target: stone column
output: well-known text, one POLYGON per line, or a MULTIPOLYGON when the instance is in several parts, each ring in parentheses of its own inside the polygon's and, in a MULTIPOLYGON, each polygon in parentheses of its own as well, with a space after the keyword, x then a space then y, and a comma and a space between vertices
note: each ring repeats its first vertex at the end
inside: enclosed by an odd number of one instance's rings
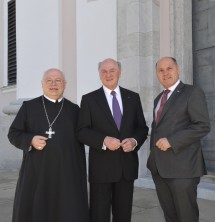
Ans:
POLYGON ((206 95, 209 112, 211 124, 211 132, 202 140, 203 144, 203 152, 208 172, 211 177, 215 178, 215 122, 215 77, 214 79, 215 73, 215 22, 214 24, 215 16, 215 1, 205 1, 204 4, 200 1, 195 0, 193 3, 193 39, 194 43, 193 47, 194 61, 194 84, 202 88, 206 95))
POLYGON ((169 11, 170 15, 170 48, 171 56, 175 57, 176 58, 181 69, 180 76, 182 81, 186 83, 191 84, 193 83, 193 58, 192 53, 193 55, 192 48, 192 0, 169 0, 170 7, 169 11))
MULTIPOLYGON (((153 102, 155 95, 157 95, 159 91, 159 85, 155 75, 155 63, 159 57, 159 51, 160 47, 159 42, 159 0, 118 0, 117 3, 117 26, 118 30, 117 35, 117 44, 118 59, 122 64, 122 76, 120 81, 120 85, 131 90, 138 92, 140 95, 144 112, 147 121, 147 125, 150 126, 152 119, 153 102)), ((146 162, 148 154, 148 150, 149 141, 147 141, 139 152, 140 167, 139 176, 141 178, 147 176, 148 172, 146 166, 146 162)))
MULTIPOLYGON (((140 94, 145 116, 146 117, 148 126, 150 126, 152 120, 153 102, 154 99, 162 89, 155 75, 155 62, 162 56, 164 52, 169 52, 170 56, 176 57, 181 68, 181 80, 187 83, 192 83, 192 14, 192 0, 187 1, 183 0, 177 1, 171 0, 165 1, 166 8, 159 6, 165 2, 157 0, 118 0, 118 25, 118 47, 118 60, 121 61, 123 71, 121 79, 121 85, 130 89, 136 91, 140 94), (159 23, 164 21, 165 17, 159 18, 164 15, 159 10, 165 10, 165 13, 170 13, 167 17, 169 26, 167 28, 169 41, 161 42, 160 35, 164 30, 162 29, 163 25, 159 23), (165 46, 159 44, 166 44, 167 50, 163 50, 165 46), (163 52, 159 52, 161 48, 163 52)), ((149 150, 149 141, 147 141, 139 153, 140 161, 140 168, 139 177, 144 178, 149 174, 146 168, 146 162, 149 150)))

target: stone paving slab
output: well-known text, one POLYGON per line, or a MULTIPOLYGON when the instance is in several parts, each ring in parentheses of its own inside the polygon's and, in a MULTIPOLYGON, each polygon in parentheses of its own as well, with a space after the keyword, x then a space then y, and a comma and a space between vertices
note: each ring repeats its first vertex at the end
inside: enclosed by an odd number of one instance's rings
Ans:
POLYGON ((15 190, 16 182, 17 182, 18 172, 16 171, 9 171, 11 172, 4 171, 0 172, 0 222, 11 222, 12 220, 12 208, 15 190))
MULTIPOLYGON (((162 211, 161 209, 154 189, 149 189, 136 187, 134 191, 133 211, 132 216, 132 222, 165 222, 162 211)), ((0 171, 0 222, 11 222, 11 218, 13 201, 15 189, 16 184, 18 176, 18 171, 0 171)), ((199 206, 200 212, 200 222, 215 222, 215 201, 211 201, 202 199, 198 199, 199 206)))
MULTIPOLYGON (((132 222, 165 222, 163 215, 163 213, 159 204, 155 190, 151 189, 137 188, 136 186, 134 193, 133 209, 132 222)), ((198 198, 198 201, 200 213, 200 222, 214 222, 215 220, 215 201, 212 201, 198 198)))

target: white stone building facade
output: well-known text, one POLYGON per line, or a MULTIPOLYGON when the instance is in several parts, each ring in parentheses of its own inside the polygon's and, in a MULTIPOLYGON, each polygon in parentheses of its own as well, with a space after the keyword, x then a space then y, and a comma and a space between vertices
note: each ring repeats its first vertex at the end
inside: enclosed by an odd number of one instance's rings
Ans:
MULTIPOLYGON (((66 97, 79 105, 82 95, 96 89, 101 86, 97 70, 97 63, 106 58, 113 58, 119 60, 122 64, 122 76, 119 84, 140 94, 145 116, 149 127, 152 120, 153 99, 162 90, 155 76, 155 63, 162 56, 170 55, 176 58, 181 68, 181 80, 187 83, 193 83, 193 62, 192 9, 195 1, 189 0, 63 0, 16 0, 16 44, 17 66, 17 80, 15 85, 7 85, 8 60, 7 55, 8 51, 7 20, 7 8, 9 0, 0 0, 0 110, 0 169, 18 169, 22 153, 14 148, 8 143, 7 136, 8 128, 23 100, 36 97, 42 94, 41 81, 44 70, 53 67, 61 69, 65 74, 68 83, 65 93, 66 97)), ((153 187, 150 174, 146 167, 146 162, 149 150, 149 139, 143 146, 139 153, 140 165, 139 178, 136 183, 138 186, 153 187)), ((206 4, 209 0, 200 1, 206 4)), ((200 195, 205 196, 205 191, 200 195)))

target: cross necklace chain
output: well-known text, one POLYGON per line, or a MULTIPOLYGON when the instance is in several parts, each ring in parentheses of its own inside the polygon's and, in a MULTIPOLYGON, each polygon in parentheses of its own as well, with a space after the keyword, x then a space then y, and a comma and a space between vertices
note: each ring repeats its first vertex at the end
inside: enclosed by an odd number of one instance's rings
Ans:
POLYGON ((60 109, 58 113, 52 122, 50 122, 47 112, 45 105, 44 98, 44 96, 42 96, 43 105, 46 116, 49 126, 49 130, 44 133, 47 134, 49 139, 51 139, 53 134, 55 134, 55 131, 52 131, 52 127, 55 122, 60 114, 62 110, 64 102, 64 97, 62 100, 62 104, 60 109))

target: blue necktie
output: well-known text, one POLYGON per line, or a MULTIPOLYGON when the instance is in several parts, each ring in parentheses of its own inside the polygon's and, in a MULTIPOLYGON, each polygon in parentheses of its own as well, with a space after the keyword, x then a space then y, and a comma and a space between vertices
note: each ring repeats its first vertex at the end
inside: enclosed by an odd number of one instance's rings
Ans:
POLYGON ((112 106, 113 116, 118 129, 120 129, 121 119, 122 119, 122 115, 118 101, 116 97, 116 93, 117 92, 113 91, 111 93, 113 97, 112 102, 112 106))

